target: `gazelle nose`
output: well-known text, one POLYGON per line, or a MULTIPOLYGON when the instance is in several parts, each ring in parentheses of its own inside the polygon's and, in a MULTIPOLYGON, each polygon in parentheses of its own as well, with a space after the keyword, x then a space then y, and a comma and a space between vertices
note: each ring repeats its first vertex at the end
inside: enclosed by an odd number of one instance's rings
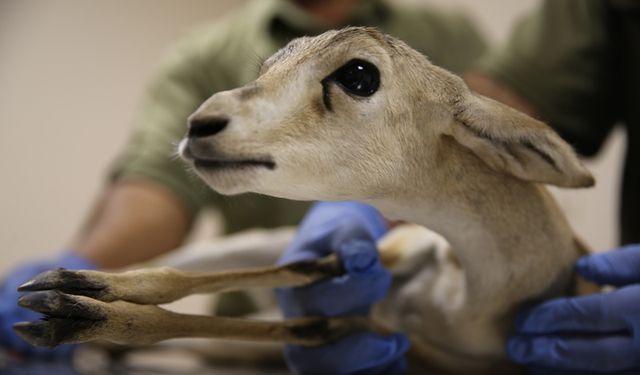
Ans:
POLYGON ((227 118, 221 117, 209 117, 205 118, 195 118, 190 120, 189 123, 188 138, 201 138, 214 135, 224 130, 227 125, 229 121, 227 118))

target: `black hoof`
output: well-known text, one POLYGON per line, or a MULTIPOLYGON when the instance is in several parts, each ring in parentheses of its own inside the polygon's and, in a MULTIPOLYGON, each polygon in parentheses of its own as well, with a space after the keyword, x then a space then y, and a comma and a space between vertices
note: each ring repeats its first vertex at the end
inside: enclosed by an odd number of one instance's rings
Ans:
POLYGON ((83 332, 89 329, 95 328, 105 323, 107 316, 98 301, 92 302, 86 298, 66 294, 53 290, 28 293, 19 299, 18 304, 23 307, 44 314, 43 320, 31 322, 20 322, 13 326, 15 332, 26 341, 36 346, 53 347, 61 344, 81 341, 83 332))
POLYGON ((83 331, 90 329, 101 323, 95 321, 79 319, 81 320, 53 318, 45 318, 45 320, 32 322, 22 322, 14 324, 13 328, 16 334, 32 345, 42 347, 47 347, 52 348, 59 345, 67 343, 80 342, 79 338, 83 331))
POLYGON ((25 283, 17 289, 21 292, 30 292, 50 290, 58 290, 69 294, 86 296, 98 299, 108 292, 108 286, 102 283, 92 280, 80 272, 67 270, 60 267, 59 269, 45 272, 40 274, 33 279, 25 283))
POLYGON ((58 345, 54 343, 48 321, 38 321, 36 322, 20 322, 13 325, 13 328, 16 334, 32 345, 36 346, 53 347, 58 345))
POLYGON ((41 291, 29 293, 19 298, 18 303, 20 306, 43 314, 49 318, 57 317, 62 318, 70 318, 94 320, 104 320, 105 314, 101 311, 99 307, 85 303, 72 295, 65 294, 56 290, 50 290, 48 291, 41 291))

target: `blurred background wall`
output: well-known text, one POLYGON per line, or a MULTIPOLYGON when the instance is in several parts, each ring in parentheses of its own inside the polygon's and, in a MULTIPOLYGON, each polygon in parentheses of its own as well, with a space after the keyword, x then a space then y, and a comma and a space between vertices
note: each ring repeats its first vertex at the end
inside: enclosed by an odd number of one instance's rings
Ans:
MULTIPOLYGON (((127 139, 129 123, 145 82, 163 52, 190 26, 212 20, 241 5, 245 1, 219 0, 95 0, 0 0, 0 168, 2 179, 0 191, 0 274, 17 263, 35 257, 48 257, 63 249, 77 230, 102 184, 105 170, 127 139)), ((623 151, 623 134, 616 133, 609 141, 600 157, 588 163, 598 179, 598 187, 590 190, 557 192, 579 233, 595 248, 603 249, 614 245, 617 237, 615 230, 620 158, 623 151)), ((492 42, 503 41, 516 18, 536 6, 539 0, 404 0, 405 3, 435 5, 448 8, 461 8, 475 17, 492 42)))

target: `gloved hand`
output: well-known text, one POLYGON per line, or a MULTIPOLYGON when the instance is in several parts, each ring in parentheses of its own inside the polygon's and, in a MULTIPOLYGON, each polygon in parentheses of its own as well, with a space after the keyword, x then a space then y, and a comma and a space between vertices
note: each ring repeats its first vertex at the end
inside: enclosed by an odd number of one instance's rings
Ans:
MULTIPOLYGON (((286 318, 304 316, 329 316, 367 314, 372 304, 384 297, 390 284, 391 276, 380 264, 375 241, 385 233, 387 228, 380 214, 372 207, 357 202, 323 202, 315 205, 304 219, 293 242, 278 262, 284 264, 296 261, 316 259, 334 252, 339 255, 346 271, 346 275, 299 288, 279 289, 276 295, 286 318)), ((330 344, 318 347, 286 346, 285 356, 291 370, 298 374, 395 374, 404 372, 406 367, 404 357, 409 345, 408 339, 400 334, 385 336, 367 332, 358 332, 330 344)))
POLYGON ((509 354, 513 361, 529 366, 532 374, 640 374, 640 246, 636 245, 605 253, 580 258, 576 265, 577 272, 584 277, 602 285, 606 284, 622 287, 612 292, 579 297, 554 299, 536 306, 520 315, 516 324, 517 335, 509 339, 507 347, 509 354))
POLYGON ((73 253, 69 252, 51 261, 30 263, 18 267, 5 278, 0 285, 0 347, 28 357, 34 355, 56 357, 67 356, 71 354, 73 346, 69 345, 58 346, 54 349, 40 348, 33 347, 15 334, 12 328, 13 324, 22 321, 38 320, 41 315, 16 305, 21 294, 16 290, 20 285, 42 272, 62 267, 69 269, 96 269, 96 266, 87 260, 73 253))

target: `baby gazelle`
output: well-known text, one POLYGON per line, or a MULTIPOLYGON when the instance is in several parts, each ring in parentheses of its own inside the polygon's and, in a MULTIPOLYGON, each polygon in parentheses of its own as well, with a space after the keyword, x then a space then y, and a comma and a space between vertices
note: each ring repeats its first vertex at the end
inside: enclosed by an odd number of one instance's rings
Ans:
POLYGON ((443 252, 417 272, 408 284, 397 286, 377 313, 386 322, 394 322, 391 328, 409 333, 432 365, 450 371, 465 373, 492 372, 510 368, 505 357, 505 342, 516 310, 525 302, 572 293, 572 265, 583 250, 556 203, 541 184, 569 187, 593 186, 593 177, 580 163, 572 149, 546 125, 497 102, 471 92, 460 78, 434 65, 403 42, 370 28, 347 28, 311 38, 297 38, 265 62, 258 79, 240 88, 215 94, 191 116, 189 134, 180 146, 181 154, 213 189, 225 194, 252 192, 299 200, 360 200, 376 206, 386 217, 420 224, 442 234, 451 245, 451 253, 443 252))
MULTIPOLYGON (((375 205, 386 217, 416 223, 444 235, 452 248, 437 241, 421 226, 406 226, 394 231, 379 243, 383 260, 403 276, 373 313, 375 321, 390 329, 408 333, 422 368, 465 374, 519 372, 506 359, 504 347, 516 311, 525 302, 572 293, 572 264, 583 250, 558 207, 542 184, 547 183, 567 187, 591 186, 594 180, 572 151, 549 127, 512 109, 469 91, 460 78, 436 66, 402 42, 370 28, 347 28, 311 38, 296 39, 265 62, 258 79, 240 88, 215 94, 190 117, 188 137, 180 144, 180 154, 211 187, 224 194, 253 192, 300 200, 359 200, 375 205)), ((338 336, 329 333, 335 328, 340 335, 357 328, 385 330, 358 318, 312 319, 262 325, 211 318, 171 316, 152 305, 190 293, 253 285, 280 286, 299 285, 341 272, 335 258, 316 262, 220 276, 177 274, 169 270, 119 276, 82 271, 66 275, 64 270, 44 275, 22 289, 36 292, 23 298, 22 304, 50 315, 49 322, 21 324, 17 330, 33 342, 47 345, 100 338, 124 342, 158 341, 158 332, 174 337, 206 331, 206 335, 259 340, 273 334, 273 339, 314 345, 338 336), (215 325, 232 327, 234 332, 221 332, 215 325), (67 324, 70 316, 83 324, 67 324), (114 330, 126 331, 114 339, 114 330), (162 323, 162 330, 149 326, 162 323)))

